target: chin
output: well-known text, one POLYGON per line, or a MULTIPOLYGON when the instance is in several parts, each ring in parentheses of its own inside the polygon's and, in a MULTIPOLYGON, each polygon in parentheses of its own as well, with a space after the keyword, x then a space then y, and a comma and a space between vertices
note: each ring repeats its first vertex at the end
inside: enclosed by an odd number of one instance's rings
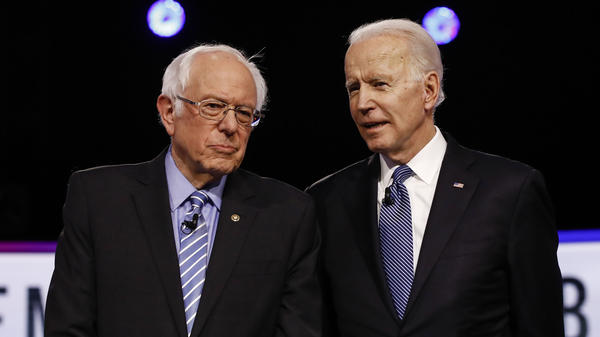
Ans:
POLYGON ((241 165, 241 161, 230 160, 226 160, 218 160, 211 163, 207 166, 207 170, 211 175, 218 176, 223 176, 231 173, 237 169, 241 165))
POLYGON ((380 142, 367 142, 367 146, 371 152, 378 153, 384 153, 388 151, 389 150, 389 146, 386 145, 388 144, 383 144, 380 142))

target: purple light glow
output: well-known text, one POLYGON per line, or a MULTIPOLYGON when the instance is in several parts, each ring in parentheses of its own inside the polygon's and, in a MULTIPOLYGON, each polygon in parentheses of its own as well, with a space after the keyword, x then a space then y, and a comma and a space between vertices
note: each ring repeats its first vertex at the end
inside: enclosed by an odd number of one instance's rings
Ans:
POLYGON ((585 230, 568 230, 558 231, 558 234, 560 243, 577 242, 600 242, 600 229, 589 229, 585 230))
POLYGON ((29 242, 23 241, 15 241, 11 242, 5 241, 0 243, 0 253, 38 253, 55 252, 57 243, 53 241, 33 241, 29 242))
POLYGON ((185 22, 185 13, 183 7, 178 2, 171 0, 159 0, 152 4, 152 5, 148 11, 147 16, 147 22, 150 29, 153 33, 161 37, 170 37, 176 35, 182 28, 185 22))
POLYGON ((423 19, 423 26, 438 45, 450 43, 457 35, 460 27, 460 22, 456 14, 452 9, 445 7, 436 7, 427 12, 423 19))

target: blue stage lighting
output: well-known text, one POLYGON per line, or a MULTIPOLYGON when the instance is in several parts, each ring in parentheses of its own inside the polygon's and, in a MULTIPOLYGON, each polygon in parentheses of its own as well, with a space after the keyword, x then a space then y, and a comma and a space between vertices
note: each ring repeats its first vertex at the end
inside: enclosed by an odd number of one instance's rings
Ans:
POLYGON ((457 36, 460 26, 460 22, 456 14, 452 9, 445 7, 436 7, 427 12, 423 19, 423 26, 438 45, 442 44, 446 44, 452 41, 457 36))
POLYGON ((159 0, 152 4, 147 14, 147 20, 150 30, 155 34, 162 37, 170 37, 175 35, 180 31, 184 24, 185 20, 185 15, 183 7, 178 2, 171 0, 159 0))

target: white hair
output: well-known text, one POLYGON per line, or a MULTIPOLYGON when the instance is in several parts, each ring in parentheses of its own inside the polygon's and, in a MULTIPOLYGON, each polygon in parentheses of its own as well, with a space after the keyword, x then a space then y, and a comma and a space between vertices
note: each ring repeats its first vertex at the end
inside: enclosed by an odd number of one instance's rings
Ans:
POLYGON ((163 75, 162 94, 167 95, 174 103, 175 113, 181 112, 181 101, 176 99, 176 95, 181 95, 186 88, 188 84, 190 74, 191 66, 196 55, 217 52, 224 52, 235 56, 242 64, 246 66, 253 78, 256 87, 257 97, 256 110, 262 110, 267 101, 267 89, 266 82, 257 66, 251 60, 258 55, 247 58, 242 51, 223 44, 202 44, 186 51, 176 57, 167 67, 163 75))
POLYGON ((435 106, 436 108, 446 98, 442 88, 443 68, 440 51, 436 43, 422 26, 408 19, 388 19, 366 24, 359 27, 352 32, 348 39, 350 45, 364 40, 383 35, 397 36, 404 39, 408 42, 411 53, 409 60, 411 67, 411 74, 415 80, 423 80, 424 75, 430 71, 435 71, 438 75, 440 79, 440 91, 435 106))

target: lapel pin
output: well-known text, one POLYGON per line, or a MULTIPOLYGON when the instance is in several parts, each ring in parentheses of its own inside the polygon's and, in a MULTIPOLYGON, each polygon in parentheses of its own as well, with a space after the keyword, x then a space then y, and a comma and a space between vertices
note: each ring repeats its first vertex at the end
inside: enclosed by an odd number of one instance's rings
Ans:
POLYGON ((232 214, 231 216, 231 220, 235 222, 238 222, 240 220, 240 216, 237 214, 232 214))
POLYGON ((459 182, 454 182, 453 185, 453 187, 462 189, 463 187, 464 189, 464 184, 459 182))

